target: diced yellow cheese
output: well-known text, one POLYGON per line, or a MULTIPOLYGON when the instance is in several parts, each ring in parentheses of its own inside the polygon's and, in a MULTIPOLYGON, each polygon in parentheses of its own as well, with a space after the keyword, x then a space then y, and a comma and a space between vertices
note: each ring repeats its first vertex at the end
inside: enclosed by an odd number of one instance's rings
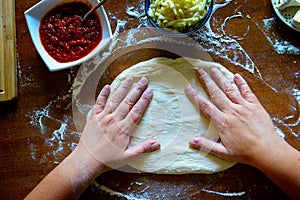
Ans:
POLYGON ((148 14, 160 27, 174 29, 172 30, 182 31, 186 30, 191 29, 195 26, 204 18, 207 13, 208 4, 210 4, 212 0, 150 0, 150 7, 148 11, 148 14))

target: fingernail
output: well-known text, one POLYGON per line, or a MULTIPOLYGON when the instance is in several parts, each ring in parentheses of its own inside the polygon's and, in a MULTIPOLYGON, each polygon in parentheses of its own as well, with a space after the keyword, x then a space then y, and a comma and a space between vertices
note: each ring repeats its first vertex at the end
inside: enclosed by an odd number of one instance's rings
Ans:
POLYGON ((200 139, 198 138, 194 138, 194 139, 189 142, 191 143, 189 143, 191 147, 198 148, 200 147, 201 143, 200 139))
POLYGON ((106 93, 110 90, 110 86, 109 85, 105 85, 102 90, 102 92, 106 93))
POLYGON ((191 84, 188 84, 185 89, 186 89, 187 92, 189 92, 193 89, 191 84))
POLYGON ((153 142, 151 145, 151 150, 154 151, 160 149, 160 144, 157 142, 153 142))
POLYGON ((197 147, 199 143, 197 142, 199 141, 193 140, 192 140, 189 142, 190 146, 195 147, 197 147))
POLYGON ((212 67, 210 70, 212 75, 214 75, 216 77, 220 77, 224 74, 219 70, 221 69, 215 68, 217 67, 212 67))
POLYGON ((131 77, 127 77, 125 81, 127 83, 132 83, 133 82, 133 78, 130 76, 131 77))
POLYGON ((144 85, 147 83, 147 79, 144 77, 142 77, 139 82, 144 85))
POLYGON ((237 72, 234 76, 235 79, 239 81, 241 81, 243 79, 241 75, 238 73, 237 72))
POLYGON ((218 72, 217 68, 213 67, 209 70, 213 73, 218 73, 218 72))
POLYGON ((202 68, 198 69, 199 76, 200 74, 201 76, 205 74, 207 72, 203 69, 202 68))
POLYGON ((148 88, 145 90, 145 93, 148 95, 152 95, 153 93, 152 89, 148 88))

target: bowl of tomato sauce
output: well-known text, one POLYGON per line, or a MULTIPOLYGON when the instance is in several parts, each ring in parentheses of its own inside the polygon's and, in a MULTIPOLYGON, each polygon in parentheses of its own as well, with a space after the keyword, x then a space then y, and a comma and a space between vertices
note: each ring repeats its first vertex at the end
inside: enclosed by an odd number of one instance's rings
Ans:
POLYGON ((39 54, 50 71, 56 71, 79 65, 94 56, 105 47, 112 35, 110 25, 105 11, 102 6, 85 20, 83 22, 83 17, 92 7, 99 2, 96 0, 43 0, 38 3, 29 9, 24 13, 30 34, 33 42, 39 54))

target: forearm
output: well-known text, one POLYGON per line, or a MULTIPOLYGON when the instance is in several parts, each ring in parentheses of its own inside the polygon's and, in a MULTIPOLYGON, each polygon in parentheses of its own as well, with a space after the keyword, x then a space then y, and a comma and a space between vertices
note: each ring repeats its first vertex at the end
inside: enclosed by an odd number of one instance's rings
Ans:
POLYGON ((67 157, 63 162, 47 175, 26 198, 27 199, 65 199, 77 199, 89 185, 93 182, 96 177, 108 169, 104 166, 99 164, 97 160, 85 159, 87 155, 82 153, 77 147, 74 152, 67 157))
POLYGON ((276 146, 276 150, 272 150, 272 154, 268 156, 269 160, 267 159, 260 161, 256 163, 256 167, 262 171, 271 180, 289 196, 293 199, 299 199, 300 195, 300 152, 295 149, 287 144, 284 140, 280 146, 276 146))

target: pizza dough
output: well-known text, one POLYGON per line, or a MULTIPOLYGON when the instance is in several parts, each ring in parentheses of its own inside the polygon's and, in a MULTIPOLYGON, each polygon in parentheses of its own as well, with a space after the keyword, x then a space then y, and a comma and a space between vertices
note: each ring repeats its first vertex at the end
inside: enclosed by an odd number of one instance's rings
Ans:
POLYGON ((132 76, 136 82, 142 77, 147 77, 149 81, 149 86, 153 91, 153 97, 148 108, 145 113, 143 118, 133 134, 129 145, 133 145, 148 139, 155 139, 159 141, 161 145, 161 149, 146 155, 129 164, 131 166, 144 172, 163 174, 211 173, 213 173, 224 170, 234 165, 235 163, 223 160, 212 155, 190 148, 188 142, 197 135, 204 135, 216 141, 219 138, 217 128, 205 118, 192 103, 186 95, 184 89, 187 84, 192 84, 202 95, 207 96, 198 79, 196 73, 196 69, 218 67, 233 84, 233 74, 224 67, 219 64, 211 62, 206 62, 201 60, 188 58, 168 59, 170 58, 155 58, 150 60, 139 63, 123 71, 113 82, 111 86, 113 93, 128 76, 132 76))

